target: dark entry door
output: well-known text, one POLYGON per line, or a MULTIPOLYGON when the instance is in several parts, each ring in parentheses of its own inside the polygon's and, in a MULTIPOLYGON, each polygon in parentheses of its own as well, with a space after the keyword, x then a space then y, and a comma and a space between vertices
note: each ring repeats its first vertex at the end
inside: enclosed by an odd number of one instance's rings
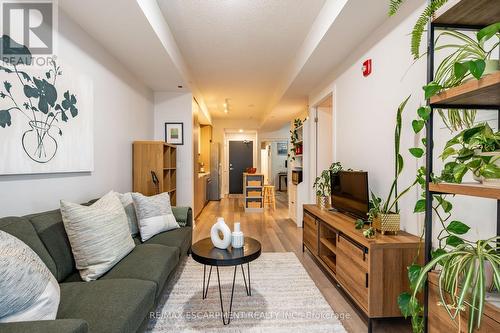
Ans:
POLYGON ((239 194, 243 193, 243 173, 246 168, 253 167, 253 141, 229 141, 229 194, 239 194))

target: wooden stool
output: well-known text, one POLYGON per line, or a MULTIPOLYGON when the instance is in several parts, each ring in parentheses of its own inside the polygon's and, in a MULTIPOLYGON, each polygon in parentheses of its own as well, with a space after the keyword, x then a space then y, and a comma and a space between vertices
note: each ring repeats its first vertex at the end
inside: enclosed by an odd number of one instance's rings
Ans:
POLYGON ((275 196, 275 186, 273 185, 264 185, 263 192, 264 197, 263 201, 264 205, 268 204, 273 206, 273 209, 276 209, 275 196))

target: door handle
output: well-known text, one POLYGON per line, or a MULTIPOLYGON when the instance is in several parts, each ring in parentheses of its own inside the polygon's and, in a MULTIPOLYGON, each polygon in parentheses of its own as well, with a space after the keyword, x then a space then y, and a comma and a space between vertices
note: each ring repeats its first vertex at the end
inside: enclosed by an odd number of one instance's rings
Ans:
POLYGON ((234 168, 230 167, 229 169, 230 171, 234 170, 234 168))

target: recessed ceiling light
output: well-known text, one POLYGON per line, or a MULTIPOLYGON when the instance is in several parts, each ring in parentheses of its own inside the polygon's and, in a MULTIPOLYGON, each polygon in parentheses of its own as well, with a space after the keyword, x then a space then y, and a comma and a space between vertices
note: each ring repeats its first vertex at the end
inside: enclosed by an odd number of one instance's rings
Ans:
POLYGON ((239 129, 239 132, 242 133, 243 131, 243 129, 239 129))

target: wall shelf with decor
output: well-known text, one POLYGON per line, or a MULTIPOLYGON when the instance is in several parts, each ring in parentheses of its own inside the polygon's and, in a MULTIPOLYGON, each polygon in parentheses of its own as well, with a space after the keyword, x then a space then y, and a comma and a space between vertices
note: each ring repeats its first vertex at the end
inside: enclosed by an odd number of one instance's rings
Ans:
POLYGON ((308 179, 304 176, 308 171, 307 165, 309 153, 307 149, 309 141, 308 132, 309 134, 310 121, 307 119, 302 119, 296 118, 291 125, 290 152, 288 163, 287 178, 288 182, 287 186, 288 190, 289 215, 292 220, 295 221, 298 227, 302 227, 302 210, 308 194, 308 187, 306 183, 308 179))
POLYGON ((177 161, 177 150, 175 145, 171 145, 161 141, 135 141, 133 144, 133 191, 141 193, 148 196, 154 195, 159 193, 168 192, 170 196, 171 203, 174 207, 176 205, 177 171, 176 167, 177 161), (156 177, 157 178, 153 178, 152 171, 156 177))
MULTIPOLYGON (((427 103, 430 113, 425 120, 426 135, 425 148, 426 169, 425 194, 425 242, 424 247, 425 263, 432 261, 433 220, 438 218, 433 213, 433 204, 434 196, 445 194, 476 197, 496 200, 497 212, 496 220, 497 230, 496 236, 500 236, 500 188, 480 183, 449 183, 443 182, 437 183, 433 181, 434 116, 437 109, 449 109, 490 110, 497 113, 500 109, 500 71, 484 75, 478 79, 473 78, 451 88, 446 89, 428 99, 427 103)), ((435 55, 436 31, 463 31, 476 32, 489 25, 500 21, 500 7, 498 1, 484 0, 449 0, 447 4, 443 5, 435 14, 427 29, 428 40, 427 59, 427 85, 435 84, 435 55)), ((438 306, 441 302, 440 292, 435 272, 430 272, 424 289, 423 312, 423 324, 425 332, 457 331, 458 323, 451 320, 443 306, 438 306)), ((487 324, 482 325, 478 332, 500 330, 500 320, 492 321, 488 318, 488 314, 485 310, 482 317, 487 324)), ((456 321, 461 321, 462 325, 461 332, 467 332, 467 314, 470 310, 470 306, 465 306, 465 311, 462 318, 459 314, 456 321)), ((486 298, 485 307, 491 309, 489 302, 486 298)), ((500 128, 500 115, 498 119, 500 128)))
POLYGON ((245 212, 263 212, 263 196, 264 176, 263 174, 253 173, 243 173, 243 186, 244 200, 245 212))

